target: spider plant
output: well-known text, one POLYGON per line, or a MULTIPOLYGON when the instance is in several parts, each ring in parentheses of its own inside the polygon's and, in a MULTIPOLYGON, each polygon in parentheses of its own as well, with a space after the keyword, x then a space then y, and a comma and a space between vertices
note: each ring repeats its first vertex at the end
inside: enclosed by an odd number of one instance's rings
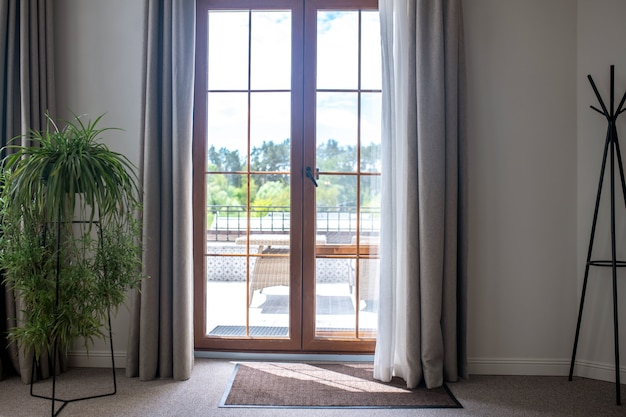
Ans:
POLYGON ((136 215, 141 206, 134 165, 123 155, 112 151, 100 141, 102 134, 111 129, 98 127, 102 115, 93 121, 84 121, 75 114, 73 120, 56 122, 46 113, 47 122, 44 131, 31 130, 25 137, 27 146, 9 144, 4 149, 8 155, 2 160, 2 175, 0 179, 0 264, 4 268, 5 282, 21 299, 23 318, 15 328, 9 330, 9 338, 26 348, 33 349, 37 358, 45 352, 51 355, 53 347, 57 345, 66 352, 75 339, 83 337, 86 349, 95 337, 105 337, 108 324, 106 317, 123 303, 127 290, 137 288, 142 278, 141 269, 140 225, 136 215))
POLYGON ((79 192, 91 211, 89 218, 93 222, 96 210, 103 216, 123 214, 127 208, 138 203, 138 190, 136 185, 135 168, 124 155, 111 151, 106 145, 98 141, 102 133, 113 128, 97 128, 102 116, 92 121, 85 122, 75 115, 73 120, 64 122, 65 126, 61 129, 50 116, 46 114, 47 125, 44 131, 31 130, 25 138, 33 144, 28 146, 10 145, 5 147, 8 156, 4 160, 3 169, 11 172, 11 183, 8 191, 11 201, 22 206, 38 205, 37 209, 50 221, 68 220, 74 213, 76 198, 79 192), (39 200, 33 201, 33 197, 46 197, 39 200))

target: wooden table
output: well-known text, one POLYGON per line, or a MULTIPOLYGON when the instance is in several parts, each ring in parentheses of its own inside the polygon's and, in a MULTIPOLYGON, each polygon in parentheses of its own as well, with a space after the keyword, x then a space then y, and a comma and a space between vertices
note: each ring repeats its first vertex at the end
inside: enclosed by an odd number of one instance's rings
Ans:
MULTIPOLYGON (((326 235, 316 235, 316 255, 320 257, 335 256, 342 256, 357 255, 357 246, 355 243, 345 244, 330 244, 326 243, 326 235)), ((284 247, 290 247, 290 234, 251 234, 249 240, 250 246, 259 246, 259 253, 263 253, 264 249, 277 246, 284 247)), ((380 245, 369 242, 358 245, 359 256, 378 255, 380 245)), ((238 245, 246 245, 248 242, 248 236, 243 236, 236 239, 235 243, 238 245)))

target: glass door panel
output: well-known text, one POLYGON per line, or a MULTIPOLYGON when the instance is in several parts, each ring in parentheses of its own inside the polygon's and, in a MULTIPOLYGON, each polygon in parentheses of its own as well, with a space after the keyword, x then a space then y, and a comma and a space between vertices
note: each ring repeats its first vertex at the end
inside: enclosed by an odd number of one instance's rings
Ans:
POLYGON ((205 263, 206 286, 205 293, 206 317, 205 335, 208 339, 236 346, 238 342, 289 340, 293 334, 291 330, 291 196, 292 138, 291 42, 292 24, 290 11, 219 10, 208 12, 206 120, 206 230, 205 263))
POLYGON ((316 192, 316 235, 325 237, 323 242, 316 242, 315 307, 315 336, 319 347, 326 343, 332 346, 363 340, 374 340, 376 335, 378 303, 378 242, 380 227, 380 81, 376 79, 381 72, 371 68, 380 64, 380 43, 374 44, 369 43, 378 36, 373 11, 317 11, 317 65, 318 77, 315 92, 316 166, 319 171, 316 192), (329 38, 334 39, 333 52, 328 52, 329 38))

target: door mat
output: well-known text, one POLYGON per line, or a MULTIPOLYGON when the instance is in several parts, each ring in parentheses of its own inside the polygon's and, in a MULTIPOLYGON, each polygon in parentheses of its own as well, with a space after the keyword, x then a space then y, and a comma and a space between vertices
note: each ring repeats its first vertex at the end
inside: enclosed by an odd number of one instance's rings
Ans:
MULTIPOLYGON (((289 337, 289 327, 261 326, 249 326, 249 336, 256 337, 268 337, 272 336, 281 337, 289 337)), ((237 337, 246 336, 246 326, 228 325, 218 325, 207 334, 210 336, 237 337)))
MULTIPOLYGON (((289 337, 289 327, 261 326, 250 326, 248 335, 252 337, 271 337, 284 338, 289 337)), ((218 325, 211 330, 208 334, 208 336, 226 337, 246 337, 246 326, 230 325, 218 325)), ((323 333, 341 332, 345 333, 350 332, 354 333, 356 329, 345 327, 322 327, 316 328, 316 332, 323 333)), ((372 333, 376 331, 374 328, 361 328, 358 330, 362 333, 372 333)))
POLYGON ((412 390, 408 390, 404 381, 394 377, 390 383, 384 383, 373 379, 373 363, 290 363, 246 362, 236 364, 232 378, 220 403, 221 407, 314 408, 463 408, 446 386, 429 390, 422 386, 412 390))

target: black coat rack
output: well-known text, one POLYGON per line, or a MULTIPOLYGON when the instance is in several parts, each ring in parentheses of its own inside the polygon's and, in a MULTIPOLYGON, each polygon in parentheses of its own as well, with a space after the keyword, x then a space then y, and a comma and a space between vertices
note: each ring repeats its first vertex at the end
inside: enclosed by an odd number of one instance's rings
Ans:
POLYGON ((617 285, 617 268, 626 266, 626 261, 616 260, 616 247, 615 216, 616 212, 615 203, 615 161, 617 161, 625 207, 626 209, 626 183, 616 127, 616 119, 624 110, 623 106, 626 100, 626 92, 615 110, 614 105, 614 65, 610 66, 610 109, 607 109, 591 76, 587 75, 602 110, 593 106, 589 106, 607 119, 608 123, 602 163, 589 244, 578 316, 576 331, 568 381, 572 381, 580 329, 590 267, 610 267, 612 271, 614 338, 616 399, 617 405, 621 405, 621 397, 619 351, 618 314, 617 285), (611 260, 592 260, 592 252, 604 178, 606 171, 606 163, 610 152, 610 197, 611 227, 611 260))

